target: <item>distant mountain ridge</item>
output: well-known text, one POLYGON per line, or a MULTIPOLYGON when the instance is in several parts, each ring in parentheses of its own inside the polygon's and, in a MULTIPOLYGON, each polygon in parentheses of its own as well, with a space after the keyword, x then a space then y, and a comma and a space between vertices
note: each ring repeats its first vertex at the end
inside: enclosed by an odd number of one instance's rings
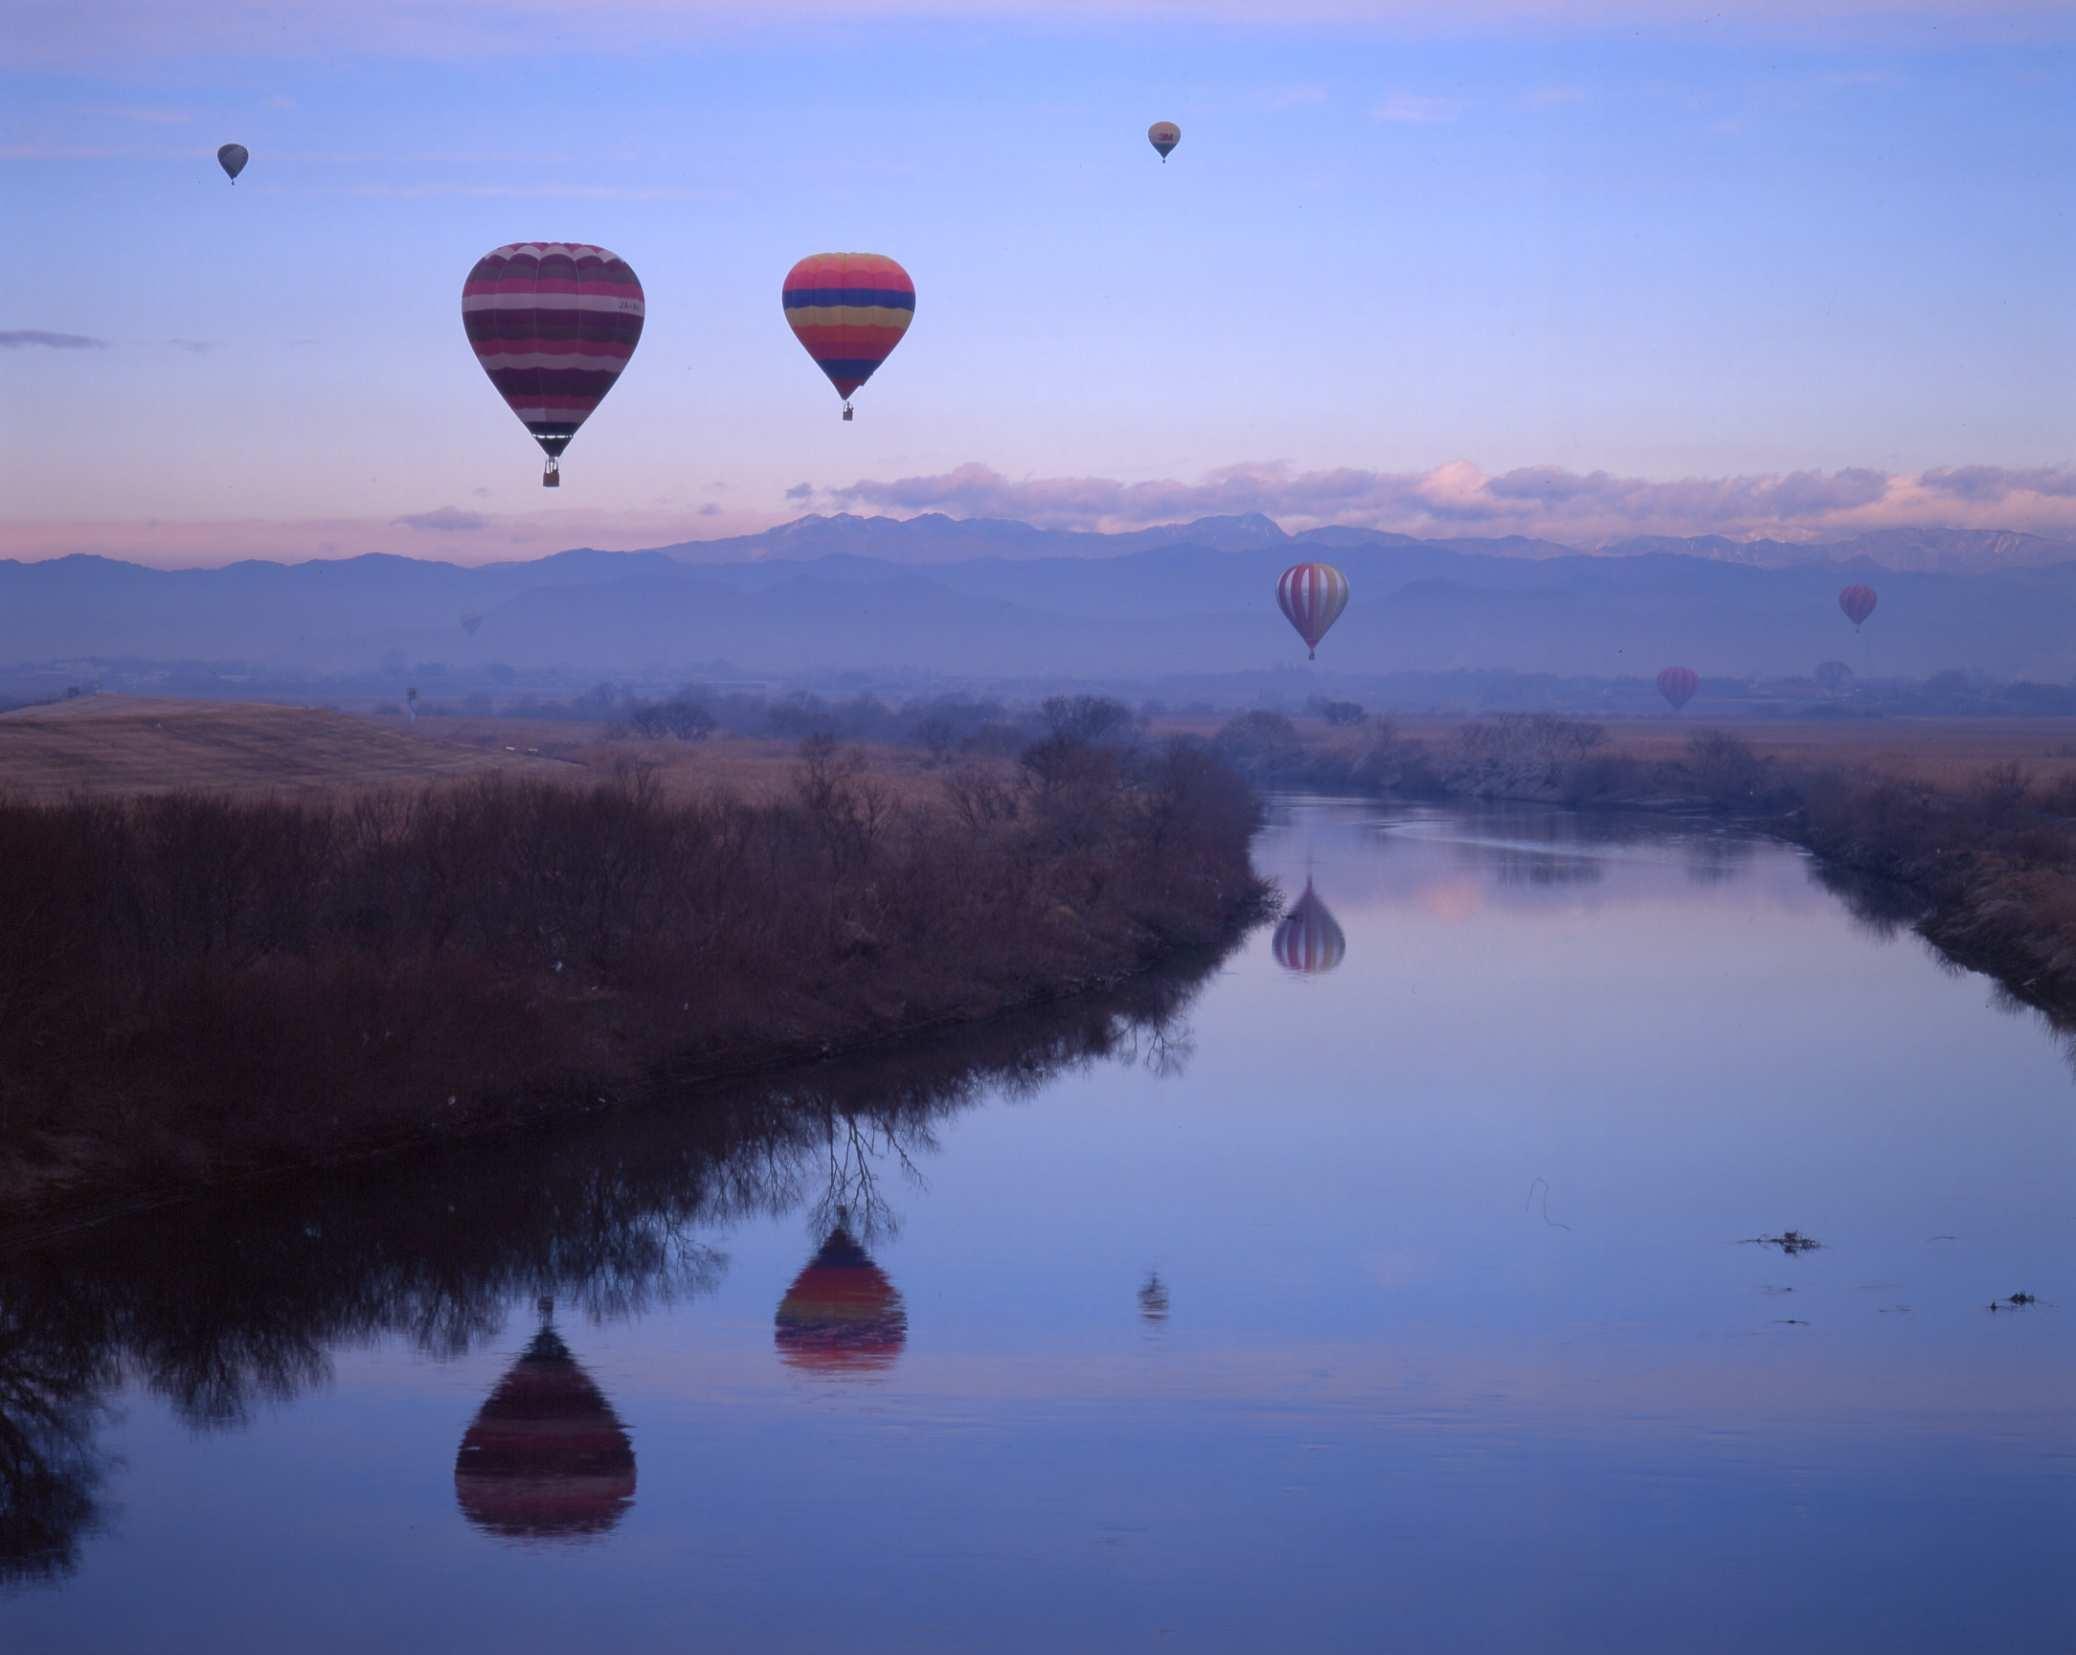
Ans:
POLYGON ((1845 540, 1801 543, 1765 539, 1738 541, 1719 536, 1681 537, 1634 537, 1602 545, 1599 555, 1622 556, 1657 554, 1690 555, 1751 566, 1778 568, 1865 565, 1905 572, 1980 573, 1998 569, 2039 568, 2076 560, 2076 544, 2016 531, 1921 528, 1909 527, 1868 531, 1845 540))
POLYGON ((799 561, 834 555, 870 557, 920 566, 985 558, 1117 557, 1176 543, 1229 552, 1278 545, 1305 551, 1348 547, 1441 546, 1462 554, 1540 559, 1579 556, 1681 555, 1768 569, 1867 563, 1904 572, 1975 573, 2076 561, 2076 543, 2008 530, 1898 528, 1867 531, 1844 539, 1802 542, 1768 539, 1738 540, 1719 535, 1626 537, 1592 546, 1577 546, 1532 536, 1426 538, 1351 526, 1328 526, 1289 534, 1265 514, 1214 517, 1120 533, 1047 529, 1011 519, 957 519, 936 512, 904 519, 846 514, 806 516, 757 534, 668 545, 654 550, 683 562, 704 564, 775 560, 799 561))
POLYGON ((1303 557, 1330 557, 1350 579, 1354 600, 1322 649, 1318 673, 1481 668, 1603 676, 1646 675, 1673 661, 1715 674, 1804 672, 1830 656, 1876 672, 1920 675, 1952 666, 2066 682, 2076 671, 2076 545, 1985 531, 1888 531, 1824 545, 1632 540, 1594 554, 1523 537, 1443 541, 1341 527, 1288 535, 1267 517, 1226 517, 1114 536, 981 520, 807 517, 760 536, 623 553, 577 548, 534 561, 465 566, 390 556, 170 571, 85 555, 32 564, 0 562, 0 662, 109 659, 238 662, 334 671, 481 670, 492 664, 666 678, 721 659, 764 674, 879 669, 991 679, 1110 677, 1291 668, 1295 641, 1272 601, 1277 572, 1303 557), (1841 579, 1868 579, 1881 590, 1881 609, 1858 638, 1835 607, 1841 579))

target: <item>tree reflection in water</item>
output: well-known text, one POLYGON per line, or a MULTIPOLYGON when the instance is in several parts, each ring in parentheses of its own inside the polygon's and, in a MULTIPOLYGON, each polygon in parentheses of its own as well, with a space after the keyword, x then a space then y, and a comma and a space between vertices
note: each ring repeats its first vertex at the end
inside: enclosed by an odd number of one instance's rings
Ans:
MULTIPOLYGON (((939 1121, 996 1093, 1028 1094, 1067 1070, 1112 1058, 1176 1073, 1189 1050, 1182 1014, 1220 958, 1207 953, 1180 970, 1139 977, 1119 988, 871 1057, 825 1064, 808 1073, 673 1099, 665 1076, 652 1107, 588 1121, 553 1123, 528 1140, 447 1149, 406 1163, 330 1173, 294 1188, 107 1226, 0 1261, 0 1583, 62 1578, 99 1520, 108 1469, 95 1441, 115 1388, 126 1376, 163 1399, 195 1430, 240 1429, 260 1403, 287 1401, 330 1380, 332 1350, 400 1336, 433 1358, 460 1357, 500 1335, 512 1303, 549 1297, 598 1322, 629 1318, 713 1289, 727 1258, 695 1232, 748 1217, 809 1209, 821 1237, 839 1214, 853 1237, 884 1234, 894 1222, 876 1170, 889 1161, 914 1179, 939 1121)), ((536 1339, 520 1366, 576 1362, 552 1333, 556 1350, 536 1339)))

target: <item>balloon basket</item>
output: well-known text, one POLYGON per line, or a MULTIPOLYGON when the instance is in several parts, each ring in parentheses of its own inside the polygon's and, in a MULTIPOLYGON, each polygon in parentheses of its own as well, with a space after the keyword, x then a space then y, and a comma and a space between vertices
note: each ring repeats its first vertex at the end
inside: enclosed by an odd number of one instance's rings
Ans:
POLYGON ((850 404, 846 403, 843 408, 841 417, 844 422, 851 422, 854 417, 854 411, 850 404))
POLYGON ((543 486, 547 488, 558 488, 560 484, 559 466, 557 460, 551 459, 545 465, 543 479, 543 486))

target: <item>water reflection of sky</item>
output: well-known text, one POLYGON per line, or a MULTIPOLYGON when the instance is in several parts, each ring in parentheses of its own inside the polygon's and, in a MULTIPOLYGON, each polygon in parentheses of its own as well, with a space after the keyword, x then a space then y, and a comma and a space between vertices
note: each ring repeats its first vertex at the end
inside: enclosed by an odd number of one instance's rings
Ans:
MULTIPOLYGON (((530 1288, 514 1280, 502 1329, 434 1357, 397 1328, 331 1345, 329 1382, 253 1409, 244 1428, 197 1433, 134 1384, 106 1434, 112 1510, 68 1583, 0 1597, 8 1649, 723 1647, 733 1649, 1375 1648, 2061 1650, 2076 1644, 2076 1459, 2072 1082, 2061 1048, 2037 1020, 1994 1010, 1983 980, 1946 974, 1907 930, 1881 941, 1788 850, 1719 833, 1512 811, 1468 815, 1320 803, 1281 811, 1260 856, 1293 900, 1310 880, 1346 941, 1336 970, 1290 972, 1263 928, 1192 1005, 1185 1070, 1129 1053, 1051 1075, 1026 1095, 944 1110, 876 1162, 869 1281, 799 1284, 830 1254, 827 1193, 794 1176, 787 1198, 675 1214, 699 1261, 672 1303, 602 1296, 556 1325, 635 1446, 640 1490, 607 1535, 575 1548, 507 1544, 456 1512, 455 1447, 537 1330, 530 1288), (839 1349, 855 1322, 871 1361, 789 1363, 774 1320, 839 1349), (1741 1239, 1793 1227, 1826 1243, 1798 1258, 1741 1239), (1992 1315, 1986 1301, 2024 1288, 2050 1302, 1992 1315), (1143 1286, 1157 1276, 1165 1314, 1149 1322, 1143 1286)), ((847 1216, 862 1198, 848 1140, 833 1167, 847 1216)))

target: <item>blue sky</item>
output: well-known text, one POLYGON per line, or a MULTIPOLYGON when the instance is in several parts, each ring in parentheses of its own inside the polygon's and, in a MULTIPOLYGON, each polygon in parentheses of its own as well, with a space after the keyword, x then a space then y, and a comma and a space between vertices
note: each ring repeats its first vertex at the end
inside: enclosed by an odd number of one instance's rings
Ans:
POLYGON ((36 4, 24 29, 29 67, 0 73, 0 191, 36 253, 0 273, 0 370, 11 479, 0 556, 99 549, 169 561, 387 550, 472 558, 735 533, 808 509, 985 511, 1104 526, 1226 508, 1435 532, 1548 532, 1583 543, 1635 530, 1828 533, 1892 522, 1995 524, 2076 535, 2076 350, 2070 12, 2045 5, 1754 6, 1730 27, 1689 6, 1465 4, 1452 8, 1212 5, 1220 21, 1072 6, 1045 22, 1017 5, 773 4, 756 24, 658 0, 237 7, 36 4), (600 242, 629 259, 647 287, 649 323, 631 368, 570 449, 560 496, 542 497, 536 451, 473 364, 457 316, 461 276, 492 245, 536 236, 600 242), (917 280, 917 322, 847 424, 780 316, 778 279, 801 254, 845 247, 892 253, 917 280), (235 190, 212 161, 228 138, 254 152, 235 190), (1142 134, 1164 116, 1185 134, 1164 168, 1142 134))

